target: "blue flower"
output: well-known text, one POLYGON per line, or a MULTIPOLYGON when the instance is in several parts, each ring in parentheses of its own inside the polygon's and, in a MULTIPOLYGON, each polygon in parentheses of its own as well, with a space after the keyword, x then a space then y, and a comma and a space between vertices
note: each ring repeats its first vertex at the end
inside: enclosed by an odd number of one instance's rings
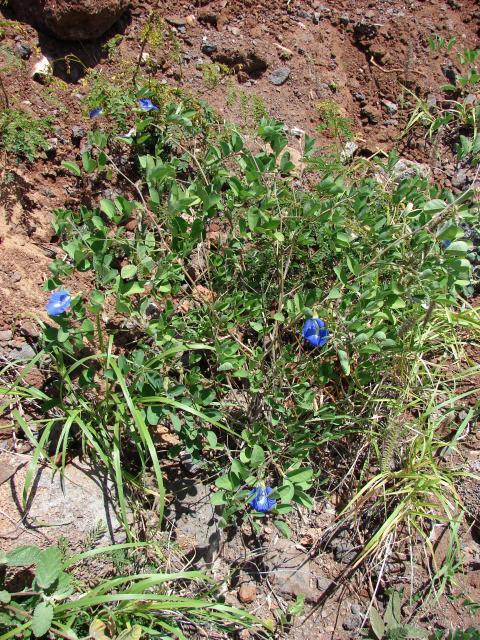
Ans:
POLYGON ((451 241, 449 240, 442 240, 442 245, 445 249, 449 247, 451 243, 451 241))
POLYGON ((103 112, 102 108, 98 107, 93 109, 89 112, 89 117, 92 119, 99 117, 102 113, 103 112))
POLYGON ((327 342, 329 338, 329 331, 326 327, 325 322, 318 317, 314 317, 306 320, 303 325, 302 334, 303 338, 313 347, 323 347, 327 342))
POLYGON ((157 106, 152 103, 150 99, 139 99, 138 102, 140 108, 145 111, 157 110, 158 112, 159 108, 157 106))
POLYGON ((71 304, 71 296, 69 292, 63 289, 58 291, 52 292, 45 308, 49 316, 59 316, 69 308, 71 304))
POLYGON ((249 497, 251 498, 248 503, 253 509, 259 512, 265 513, 276 506, 277 501, 272 498, 267 497, 272 493, 273 489, 269 486, 265 487, 258 486, 250 492, 249 497))

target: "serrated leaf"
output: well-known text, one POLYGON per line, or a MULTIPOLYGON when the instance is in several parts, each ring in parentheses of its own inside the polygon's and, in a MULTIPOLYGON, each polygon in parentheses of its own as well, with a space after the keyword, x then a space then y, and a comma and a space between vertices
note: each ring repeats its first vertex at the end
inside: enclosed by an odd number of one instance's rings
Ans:
POLYGON ((58 578, 62 570, 62 557, 60 551, 57 547, 49 547, 41 552, 38 557, 36 564, 36 581, 42 589, 46 589, 53 585, 58 578))
POLYGON ((54 611, 52 606, 41 601, 35 608, 33 615, 31 628, 35 637, 39 638, 45 635, 50 629, 53 618, 54 611))
POLYGON ((283 521, 279 520, 274 520, 273 523, 284 538, 290 539, 292 534, 290 527, 283 521))
POLYGON ((23 545, 16 548, 6 554, 6 564, 12 567, 27 566, 34 565, 40 553, 40 549, 34 545, 23 545))

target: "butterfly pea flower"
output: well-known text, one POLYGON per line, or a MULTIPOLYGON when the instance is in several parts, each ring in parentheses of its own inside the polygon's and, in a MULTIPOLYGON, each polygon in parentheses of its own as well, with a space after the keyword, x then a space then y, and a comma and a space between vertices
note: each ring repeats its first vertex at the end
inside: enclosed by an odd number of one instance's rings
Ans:
POLYGON ((326 326, 324 321, 317 317, 309 318, 303 323, 302 334, 303 338, 313 347, 323 347, 327 342, 329 338, 329 331, 326 326))
POLYGON ((154 110, 158 111, 160 109, 155 105, 154 105, 150 99, 139 99, 138 102, 140 108, 145 111, 149 111, 154 110))
POLYGON ((270 486, 263 487, 261 486, 257 486, 250 492, 249 497, 250 499, 248 503, 253 509, 259 512, 265 513, 276 506, 277 501, 274 499, 269 497, 273 490, 270 486))
POLYGON ((48 314, 53 317, 58 316, 68 310, 71 304, 71 294, 66 290, 62 289, 57 291, 52 292, 50 296, 47 304, 45 308, 48 314))
POLYGON ((89 117, 92 119, 94 119, 98 117, 102 114, 103 111, 102 108, 98 107, 96 107, 89 112, 89 117))

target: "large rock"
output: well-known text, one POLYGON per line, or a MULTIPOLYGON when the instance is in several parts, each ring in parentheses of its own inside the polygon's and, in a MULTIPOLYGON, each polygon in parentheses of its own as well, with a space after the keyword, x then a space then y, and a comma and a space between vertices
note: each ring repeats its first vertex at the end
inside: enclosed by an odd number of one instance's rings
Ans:
POLYGON ((94 39, 102 35, 118 20, 129 4, 129 0, 9 0, 11 5, 19 19, 30 23, 41 29, 46 29, 59 38, 65 40, 85 40, 94 39))
POLYGON ((90 538, 94 531, 97 544, 104 545, 125 541, 125 533, 116 515, 114 488, 109 480, 98 471, 77 460, 67 465, 63 479, 59 471, 54 474, 50 468, 39 466, 34 476, 30 495, 26 509, 22 508, 22 493, 30 460, 30 456, 0 450, 0 547, 5 551, 22 544, 35 544, 43 547, 55 544, 61 536, 68 539, 73 549, 80 549, 86 539, 90 538))

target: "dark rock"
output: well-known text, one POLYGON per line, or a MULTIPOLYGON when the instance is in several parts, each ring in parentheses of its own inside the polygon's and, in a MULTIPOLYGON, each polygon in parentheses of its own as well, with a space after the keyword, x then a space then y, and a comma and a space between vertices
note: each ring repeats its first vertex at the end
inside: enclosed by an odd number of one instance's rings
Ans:
POLYGON ((207 55, 210 55, 216 52, 217 52, 218 48, 217 45, 205 39, 201 46, 201 52, 207 55))
POLYGON ((173 15, 169 15, 164 18, 167 23, 175 27, 185 26, 186 24, 186 19, 178 16, 173 15))
POLYGON ((280 86, 284 84, 288 79, 290 75, 290 69, 287 67, 280 67, 272 72, 268 77, 269 82, 276 86, 280 86))
POLYGON ((441 68, 443 73, 445 77, 452 85, 456 85, 457 76, 458 72, 454 67, 451 62, 448 62, 448 63, 441 65, 441 68))
POLYGON ((238 72, 242 71, 251 75, 257 75, 262 73, 268 68, 268 61, 265 56, 252 47, 244 48, 240 46, 226 46, 222 45, 210 56, 213 61, 224 64, 238 72))
POLYGON ((354 38, 358 43, 363 44, 367 43, 375 38, 378 32, 378 27, 374 24, 367 22, 361 21, 354 26, 353 33, 354 38))
POLYGON ((370 106, 366 106, 361 108, 360 114, 362 118, 367 119, 368 123, 373 125, 378 124, 379 120, 379 115, 378 110, 370 106))
POLYGON ((301 18, 303 18, 307 20, 312 20, 314 14, 301 9, 298 9, 297 12, 297 16, 301 18))
POLYGON ((355 92, 353 95, 354 99, 361 104, 365 104, 366 102, 366 97, 363 93, 359 92, 355 92))
POLYGON ((32 53, 32 48, 26 43, 22 41, 19 41, 15 46, 14 51, 15 55, 20 58, 26 60, 29 58, 32 53))
POLYGON ((340 23, 342 26, 346 26, 350 23, 350 19, 348 15, 346 14, 342 14, 339 19, 340 23))
POLYGON ((10 5, 19 19, 28 22, 41 29, 45 29, 62 40, 86 40, 98 38, 104 33, 118 20, 129 4, 131 0, 27 0, 10 0, 10 5))

